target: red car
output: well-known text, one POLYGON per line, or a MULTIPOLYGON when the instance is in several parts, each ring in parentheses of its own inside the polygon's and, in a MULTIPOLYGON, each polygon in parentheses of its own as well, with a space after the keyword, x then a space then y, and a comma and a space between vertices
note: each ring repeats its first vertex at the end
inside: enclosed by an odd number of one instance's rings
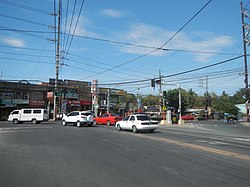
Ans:
POLYGON ((195 118, 191 115, 186 114, 181 117, 183 121, 184 120, 193 120, 195 118))
POLYGON ((115 125, 116 122, 122 120, 122 117, 117 114, 111 113, 107 113, 105 114, 104 114, 98 117, 94 118, 94 124, 99 124, 97 125, 104 124, 105 124, 109 126, 110 125, 115 125))

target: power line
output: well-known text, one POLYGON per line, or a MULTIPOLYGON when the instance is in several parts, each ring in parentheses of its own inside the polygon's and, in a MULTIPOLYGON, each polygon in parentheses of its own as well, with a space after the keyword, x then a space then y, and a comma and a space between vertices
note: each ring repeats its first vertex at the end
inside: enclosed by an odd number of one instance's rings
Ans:
POLYGON ((13 60, 17 61, 30 62, 36 63, 47 64, 53 64, 55 63, 45 62, 34 60, 27 60, 14 58, 0 57, 0 59, 13 60))
POLYGON ((180 31, 184 29, 198 14, 204 9, 205 9, 206 5, 207 7, 209 3, 210 4, 212 0, 209 0, 200 10, 187 21, 177 32, 164 43, 160 48, 161 49, 162 48, 168 43, 179 33, 180 33, 180 31))
POLYGON ((77 0, 75 0, 74 4, 73 11, 71 18, 70 24, 67 34, 67 38, 65 46, 62 47, 64 52, 65 50, 66 52, 66 50, 68 43, 69 37, 71 32, 71 28, 73 23, 73 19, 76 6, 76 4, 77 0))
MULTIPOLYGON (((68 16, 69 0, 67 0, 66 13, 65 20, 64 33, 65 33, 66 33, 67 26, 68 16)), ((62 45, 64 50, 65 44, 65 36, 67 35, 64 34, 63 37, 63 44, 62 45)))
POLYGON ((139 56, 131 60, 125 62, 113 67, 114 68, 110 68, 99 73, 88 77, 86 78, 89 78, 103 73, 114 69, 120 67, 124 65, 132 62, 145 57, 158 51, 159 50, 160 50, 170 41, 182 30, 199 14, 212 0, 209 0, 208 3, 207 3, 193 16, 179 29, 176 33, 165 42, 162 46, 158 48, 153 50, 153 51, 147 53, 139 56))
POLYGON ((48 25, 43 23, 38 22, 25 19, 17 17, 11 16, 5 14, 1 14, 0 12, 0 16, 5 17, 7 18, 16 20, 25 22, 37 25, 48 27, 48 25))
POLYGON ((51 13, 45 10, 40 9, 25 5, 9 1, 4 0, 0 0, 1 3, 4 3, 10 5, 15 6, 19 8, 23 8, 24 9, 33 11, 45 14, 49 14, 51 13))
POLYGON ((4 54, 15 55, 22 56, 37 57, 43 57, 50 58, 54 58, 54 56, 50 56, 44 55, 45 56, 30 54, 16 53, 10 52, 6 52, 0 51, 0 53, 4 54))
MULTIPOLYGON (((141 48, 145 48, 158 50, 169 51, 184 52, 195 53, 206 54, 223 55, 240 55, 242 54, 230 53, 217 52, 207 51, 189 50, 181 49, 163 48, 160 49, 160 48, 152 46, 148 46, 144 45, 136 44, 125 42, 117 41, 106 39, 99 38, 87 36, 75 35, 73 36, 76 37, 88 39, 104 42, 117 44, 122 45, 132 46, 141 48)), ((0 30, 18 32, 36 33, 48 34, 52 34, 55 32, 48 31, 44 31, 26 30, 19 29, 3 28, 5 29, 0 29, 0 30)), ((61 33, 63 36, 67 35, 66 33, 61 33)), ((71 34, 67 34, 71 36, 73 35, 71 34)))
MULTIPOLYGON (((186 74, 208 68, 219 65, 235 60, 243 57, 243 55, 242 55, 232 58, 222 61, 209 65, 200 67, 201 68, 196 68, 194 69, 181 72, 169 75, 164 75, 166 76, 162 75, 161 78, 175 77, 174 76, 186 74)), ((128 84, 142 82, 150 81, 152 78, 148 79, 138 80, 134 81, 120 82, 105 84, 106 85, 113 85, 128 84)), ((101 85, 103 84, 98 84, 101 85)))
POLYGON ((55 52, 52 50, 42 49, 34 48, 20 47, 10 46, 0 45, 0 48, 6 48, 21 49, 25 50, 38 51, 42 51, 51 52, 55 52))
POLYGON ((69 46, 65 55, 66 58, 67 54, 68 53, 72 43, 74 35, 75 35, 75 33, 78 23, 80 17, 83 7, 85 1, 83 0, 82 1, 81 6, 79 11, 76 23, 74 29, 73 34, 70 41, 69 46))
POLYGON ((29 36, 36 38, 48 40, 48 38, 44 36, 39 35, 30 33, 31 32, 19 32, 18 30, 14 30, 6 27, 0 26, 2 28, 4 28, 10 30, 14 32, 17 32, 24 35, 29 36))
MULTIPOLYGON (((112 67, 112 65, 110 65, 110 64, 99 61, 84 57, 81 57, 81 56, 70 53, 67 54, 73 56, 83 59, 93 62, 94 62, 107 66, 111 66, 112 67)), ((135 70, 132 71, 138 73, 145 75, 145 74, 148 75, 148 73, 142 72, 135 70)), ((131 71, 131 69, 124 68, 122 69, 127 70, 131 71)))

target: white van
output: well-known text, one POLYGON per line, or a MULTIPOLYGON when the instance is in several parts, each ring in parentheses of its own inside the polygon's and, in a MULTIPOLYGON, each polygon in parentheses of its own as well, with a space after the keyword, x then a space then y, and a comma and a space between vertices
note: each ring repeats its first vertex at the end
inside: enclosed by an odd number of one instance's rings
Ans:
POLYGON ((32 122, 34 124, 49 120, 49 114, 47 110, 46 109, 34 108, 25 108, 27 109, 16 110, 12 111, 9 116, 8 119, 8 121, 13 122, 13 124, 16 124, 26 122, 32 122))

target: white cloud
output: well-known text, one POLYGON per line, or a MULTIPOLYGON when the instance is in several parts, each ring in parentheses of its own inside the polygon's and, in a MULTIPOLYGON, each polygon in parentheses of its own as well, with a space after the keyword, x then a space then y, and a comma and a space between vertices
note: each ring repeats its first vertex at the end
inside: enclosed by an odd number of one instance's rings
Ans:
MULTIPOLYGON (((66 33, 68 33, 73 34, 74 30, 75 29, 75 33, 74 33, 75 35, 88 36, 95 36, 98 34, 91 32, 87 31, 86 27, 91 24, 91 21, 85 17, 80 16, 79 18, 76 29, 75 28, 76 23, 77 21, 78 16, 74 16, 72 22, 68 20, 67 22, 66 29, 66 33)), ((65 21, 66 20, 63 20, 63 26, 65 21)), ((69 17, 71 17, 70 15, 69 17)), ((64 30, 63 31, 64 33, 64 30)))
POLYGON ((23 40, 15 38, 3 38, 2 41, 4 43, 14 47, 25 47, 25 42, 23 40))
POLYGON ((119 18, 124 16, 125 15, 124 11, 120 11, 112 9, 104 9, 100 12, 105 16, 115 18, 119 18))
MULTIPOLYGON (((223 48, 233 45, 233 39, 229 36, 221 35, 223 36, 217 36, 210 32, 200 32, 188 33, 180 32, 171 40, 163 48, 182 50, 193 51, 208 52, 212 52, 216 53, 222 51, 223 48)), ((174 35, 175 31, 171 31, 163 29, 159 27, 143 24, 136 24, 131 26, 129 32, 124 32, 122 36, 125 41, 135 44, 137 44, 154 47, 160 47, 174 35)), ((145 54, 153 50, 152 49, 142 48, 131 46, 126 46, 122 48, 123 52, 135 54, 145 54)), ((195 60, 199 62, 204 62, 209 60, 214 54, 208 53, 197 53, 189 53, 193 55, 195 60)), ((168 51, 158 51, 150 55, 157 55, 155 56, 163 55, 170 52, 168 51)))

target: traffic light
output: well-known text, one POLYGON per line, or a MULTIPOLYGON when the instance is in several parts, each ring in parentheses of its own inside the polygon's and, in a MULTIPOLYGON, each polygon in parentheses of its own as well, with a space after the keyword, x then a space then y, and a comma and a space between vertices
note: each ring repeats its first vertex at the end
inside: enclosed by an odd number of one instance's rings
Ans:
POLYGON ((151 87, 155 87, 155 79, 151 79, 151 87))
POLYGON ((165 91, 163 91, 163 98, 166 99, 167 97, 167 92, 165 91))

